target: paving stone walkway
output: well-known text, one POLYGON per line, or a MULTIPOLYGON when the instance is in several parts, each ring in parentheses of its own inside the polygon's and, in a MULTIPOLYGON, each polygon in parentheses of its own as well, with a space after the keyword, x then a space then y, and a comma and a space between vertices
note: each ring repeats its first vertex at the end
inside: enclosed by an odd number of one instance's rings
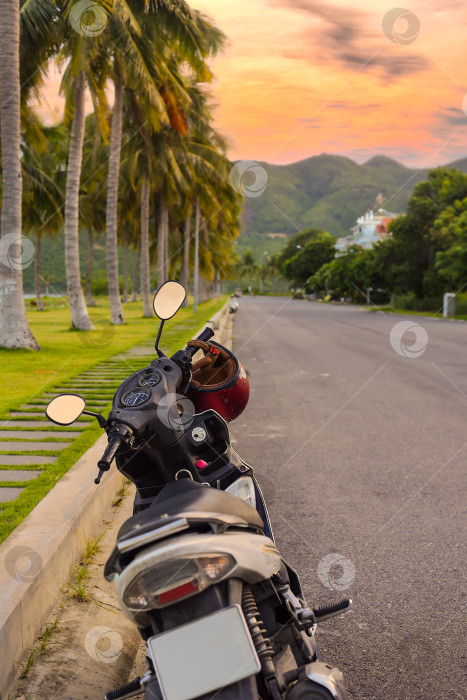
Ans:
POLYGON ((58 453, 69 448, 75 439, 94 422, 94 418, 82 415, 72 426, 60 427, 47 420, 45 416, 45 408, 52 398, 63 393, 73 393, 83 395, 90 410, 98 412, 104 409, 111 401, 116 390, 122 381, 132 373, 148 365, 156 356, 152 339, 145 343, 108 359, 72 378, 60 383, 41 395, 32 397, 25 405, 10 414, 6 420, 0 423, 0 503, 14 501, 29 484, 58 459, 58 453))

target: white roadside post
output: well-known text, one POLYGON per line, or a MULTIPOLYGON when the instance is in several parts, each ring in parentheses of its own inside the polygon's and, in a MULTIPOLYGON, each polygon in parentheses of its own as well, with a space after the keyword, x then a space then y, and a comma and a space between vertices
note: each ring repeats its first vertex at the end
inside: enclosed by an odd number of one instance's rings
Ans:
POLYGON ((443 317, 445 318, 455 316, 456 300, 456 293, 445 293, 443 299, 443 317))

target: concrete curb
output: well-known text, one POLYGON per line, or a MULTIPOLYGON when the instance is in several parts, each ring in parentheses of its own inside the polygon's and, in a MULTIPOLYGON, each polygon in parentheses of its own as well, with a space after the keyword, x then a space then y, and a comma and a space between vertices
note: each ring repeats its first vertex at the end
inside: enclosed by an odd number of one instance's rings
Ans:
POLYGON ((2 661, 2 672, 0 680, 0 697, 6 698, 17 671, 16 665, 25 650, 31 647, 39 630, 46 621, 59 596, 61 587, 68 581, 71 569, 81 554, 83 536, 91 536, 100 528, 102 516, 110 506, 121 483, 121 475, 116 469, 106 474, 100 486, 95 486, 93 482, 97 472, 96 464, 107 444, 107 435, 102 435, 96 442, 60 480, 25 519, 0 546, 0 645, 2 661))
MULTIPOLYGON (((0 699, 7 698, 17 673, 17 663, 34 642, 39 631, 45 623, 60 598, 61 587, 68 582, 71 570, 81 555, 84 536, 94 536, 103 530, 102 517, 110 507, 121 484, 121 475, 116 468, 105 474, 99 487, 92 482, 97 473, 97 463, 108 442, 104 433, 76 463, 0 546, 0 650, 2 661, 2 672, 0 680, 0 699)), ((229 313, 229 301, 208 321, 216 330, 214 339, 230 347, 232 338, 232 317, 229 313)), ((134 660, 134 654, 129 654, 126 663, 129 676, 134 660)), ((128 635, 139 637, 136 628, 128 622, 128 635)), ((120 684, 123 670, 119 664, 119 680, 115 679, 114 687, 120 684)), ((97 608, 95 622, 99 625, 99 616, 104 614, 97 608)), ((107 678, 107 686, 112 688, 112 680, 107 678)), ((203 325, 194 338, 207 326, 203 325)))

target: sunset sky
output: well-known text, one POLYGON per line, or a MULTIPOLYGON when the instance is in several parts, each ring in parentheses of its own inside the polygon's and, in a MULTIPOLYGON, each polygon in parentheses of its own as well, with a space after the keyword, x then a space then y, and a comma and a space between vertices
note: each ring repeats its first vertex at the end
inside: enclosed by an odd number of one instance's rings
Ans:
MULTIPOLYGON (((412 14, 398 20, 385 19, 385 28, 388 34, 407 43, 397 43, 386 36, 382 27, 384 16, 396 6, 393 0, 210 0, 193 0, 192 5, 210 15, 230 39, 228 49, 212 62, 216 79, 212 87, 216 104, 216 124, 231 140, 230 158, 263 160, 274 163, 287 163, 320 153, 347 155, 361 163, 376 154, 385 154, 413 167, 424 167, 444 163, 467 156, 467 3, 463 0, 404 0, 403 7, 412 14)), ((58 76, 49 83, 46 98, 53 109, 58 76)))

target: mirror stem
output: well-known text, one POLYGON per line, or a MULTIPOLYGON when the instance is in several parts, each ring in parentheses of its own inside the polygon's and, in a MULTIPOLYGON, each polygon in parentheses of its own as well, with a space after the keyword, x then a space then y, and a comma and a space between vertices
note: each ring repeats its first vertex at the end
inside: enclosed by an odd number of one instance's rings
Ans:
POLYGON ((92 412, 85 409, 82 413, 96 418, 101 428, 106 428, 107 424, 107 422, 105 418, 99 413, 92 412))
POLYGON ((159 357, 166 357, 166 355, 158 348, 162 332, 164 325, 164 320, 161 320, 161 322, 159 328, 157 337, 155 343, 155 350, 156 350, 159 357))

